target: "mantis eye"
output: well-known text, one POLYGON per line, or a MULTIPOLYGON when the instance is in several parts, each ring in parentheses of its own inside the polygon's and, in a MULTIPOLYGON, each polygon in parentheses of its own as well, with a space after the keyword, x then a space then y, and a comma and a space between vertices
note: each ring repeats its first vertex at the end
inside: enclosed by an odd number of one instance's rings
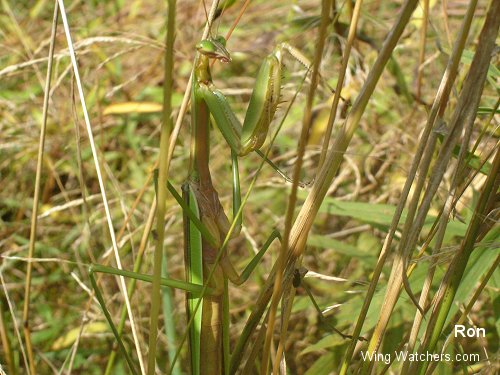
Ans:
POLYGON ((222 36, 218 36, 214 38, 214 41, 223 46, 224 48, 226 45, 226 39, 222 36))
POLYGON ((208 54, 213 53, 216 51, 216 47, 212 40, 206 39, 201 41, 196 45, 196 49, 201 53, 204 54, 208 54))
POLYGON ((224 37, 218 36, 219 37, 208 39, 202 40, 196 45, 196 49, 197 49, 199 53, 211 58, 217 59, 223 62, 230 62, 231 58, 229 53, 225 47, 226 41, 224 37))

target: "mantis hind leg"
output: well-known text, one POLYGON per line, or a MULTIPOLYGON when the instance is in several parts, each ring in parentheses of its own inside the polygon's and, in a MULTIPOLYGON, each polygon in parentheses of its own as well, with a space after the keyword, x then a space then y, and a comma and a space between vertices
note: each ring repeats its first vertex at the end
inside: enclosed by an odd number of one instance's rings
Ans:
MULTIPOLYGON (((352 339, 352 335, 345 334, 332 325, 325 316, 323 312, 316 301, 311 290, 311 289, 303 279, 307 273, 307 269, 303 268, 299 269, 296 269, 294 273, 293 282, 293 287, 296 288, 303 287, 312 303, 316 311, 321 322, 334 332, 339 335, 344 339, 352 339)), ((363 337, 361 336, 357 339, 360 341, 368 341, 363 337)))
POLYGON ((223 270, 225 275, 232 283, 236 285, 240 285, 247 281, 249 277, 271 245, 274 240, 277 239, 281 242, 281 236, 278 230, 273 230, 273 231, 265 242, 262 247, 258 252, 251 260, 242 272, 239 275, 234 266, 230 260, 227 254, 223 255, 220 261, 220 264, 223 270))
POLYGON ((231 358, 229 332, 229 307, 228 284, 228 280, 237 285, 244 283, 249 277, 271 245, 276 238, 281 242, 281 236, 278 230, 274 230, 270 235, 261 248, 248 264, 240 275, 239 275, 230 261, 227 254, 220 259, 220 266, 225 274, 224 287, 224 292, 222 302, 222 310, 223 314, 222 325, 222 331, 223 375, 229 375, 231 372, 231 358))

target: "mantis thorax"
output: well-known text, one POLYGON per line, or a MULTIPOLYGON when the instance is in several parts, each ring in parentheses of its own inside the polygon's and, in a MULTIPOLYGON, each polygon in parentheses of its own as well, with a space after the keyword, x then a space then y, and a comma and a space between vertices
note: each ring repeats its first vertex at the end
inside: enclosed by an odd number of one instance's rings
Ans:
POLYGON ((215 59, 226 63, 231 61, 230 54, 225 47, 226 41, 224 37, 218 36, 219 37, 204 39, 195 46, 198 52, 198 57, 195 66, 195 75, 197 78, 198 82, 207 84, 212 81, 210 72, 209 59, 215 59))
POLYGON ((197 58, 197 60, 195 64, 195 76, 198 83, 202 83, 207 84, 211 82, 212 82, 212 76, 211 76, 209 59, 207 56, 200 54, 197 58))

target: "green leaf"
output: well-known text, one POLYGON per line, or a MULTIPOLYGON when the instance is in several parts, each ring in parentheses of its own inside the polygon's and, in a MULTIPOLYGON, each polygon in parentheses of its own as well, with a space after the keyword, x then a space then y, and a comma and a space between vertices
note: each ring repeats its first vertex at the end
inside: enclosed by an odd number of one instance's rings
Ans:
MULTIPOLYGON (((461 57, 461 62, 466 64, 469 65, 473 62, 474 52, 469 50, 464 50, 461 57)), ((488 76, 494 79, 496 79, 500 77, 500 70, 493 64, 489 64, 488 72, 488 76)), ((442 49, 450 56, 451 52, 449 48, 445 47, 442 49)))
POLYGON ((341 337, 340 335, 336 334, 330 334, 312 345, 308 346, 300 352, 300 355, 304 355, 308 353, 320 351, 330 348, 342 345, 346 343, 346 340, 341 337))
POLYGON ((497 114, 499 114, 500 112, 500 108, 495 109, 491 107, 480 107, 482 106, 478 107, 477 112, 478 115, 486 114, 490 114, 494 112, 497 114))
MULTIPOLYGON (((481 158, 470 152, 466 151, 465 155, 465 159, 467 162, 469 167, 480 172, 481 173, 487 176, 491 171, 491 164, 487 161, 483 164, 481 158)), ((455 158, 458 158, 461 149, 461 145, 455 145, 452 154, 455 158)), ((438 134, 439 141, 443 142, 444 138, 443 134, 438 134)))
POLYGON ((341 254, 347 255, 351 257, 355 257, 361 260, 371 259, 375 258, 376 254, 372 253, 368 253, 359 249, 358 247, 348 244, 344 242, 329 238, 325 236, 317 235, 312 235, 308 236, 307 245, 324 248, 330 248, 341 254))
POLYGON ((329 353, 321 356, 307 371, 304 375, 328 375, 334 371, 334 353, 329 353))
MULTIPOLYGON (((329 197, 326 197, 320 207, 319 212, 342 217, 350 217, 359 221, 373 225, 375 227, 381 227, 385 229, 389 228, 395 211, 395 206, 386 204, 378 204, 362 202, 353 202, 343 201, 329 197)), ((447 238, 455 236, 463 237, 467 228, 467 225, 456 220, 450 220, 447 229, 447 238)), ((430 228, 436 217, 429 214, 425 222, 424 228, 430 228)), ((400 225, 403 225, 407 216, 407 210, 404 210, 401 216, 400 225)), ((299 197, 304 199, 308 193, 304 191, 299 191, 299 197)))
MULTIPOLYGON (((500 225, 492 229, 483 239, 472 253, 469 259, 454 300, 463 303, 467 304, 470 297, 476 288, 478 282, 482 279, 484 274, 488 271, 495 260, 500 254, 500 248, 498 244, 500 240, 500 225)), ((458 307, 456 303, 454 303, 451 308, 447 320, 448 323, 457 311, 458 307)))

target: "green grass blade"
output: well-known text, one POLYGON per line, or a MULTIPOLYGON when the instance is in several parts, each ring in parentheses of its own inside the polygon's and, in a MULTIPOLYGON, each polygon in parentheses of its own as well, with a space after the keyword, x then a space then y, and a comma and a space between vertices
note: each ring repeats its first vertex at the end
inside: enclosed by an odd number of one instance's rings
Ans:
POLYGON ((95 292, 96 297, 99 303, 107 321, 118 343, 120 350, 124 356, 131 372, 135 375, 138 375, 134 364, 126 349, 120 336, 113 322, 110 314, 106 307, 105 302, 96 282, 94 275, 94 272, 99 272, 94 265, 89 266, 89 275, 92 286, 95 292))
POLYGON ((261 259, 268 249, 274 240, 277 238, 281 241, 281 236, 278 230, 274 229, 262 247, 257 254, 256 254, 245 268, 241 274, 241 283, 245 282, 259 263, 261 259))
POLYGON ((168 7, 166 40, 163 90, 163 112, 161 129, 160 134, 160 148, 158 170, 159 168, 157 200, 156 221, 157 238, 154 251, 153 272, 154 277, 152 282, 150 315, 149 322, 149 345, 147 375, 154 375, 156 366, 156 352, 158 328, 158 320, 160 311, 161 297, 161 274, 165 228, 165 218, 167 193, 166 184, 168 180, 168 176, 170 164, 170 139, 173 127, 172 116, 172 98, 174 73, 173 71, 174 61, 173 57, 175 33, 176 0, 168 0, 168 7))
POLYGON ((233 220, 236 220, 236 228, 239 228, 235 231, 239 232, 241 230, 242 222, 242 215, 236 216, 237 212, 238 212, 241 205, 241 195, 239 174, 238 161, 238 155, 231 149, 232 168, 233 190, 233 220))
MULTIPOLYGON (((90 266, 92 271, 88 271, 93 273, 97 272, 115 275, 123 276, 128 278, 132 278, 150 283, 153 281, 153 276, 149 275, 142 274, 131 271, 124 270, 120 270, 112 267, 95 264, 90 266)), ((174 279, 160 278, 160 285, 165 287, 169 287, 184 290, 191 293, 195 296, 201 295, 203 288, 202 284, 197 284, 174 279)), ((211 293, 213 289, 207 288, 207 293, 211 293)))

